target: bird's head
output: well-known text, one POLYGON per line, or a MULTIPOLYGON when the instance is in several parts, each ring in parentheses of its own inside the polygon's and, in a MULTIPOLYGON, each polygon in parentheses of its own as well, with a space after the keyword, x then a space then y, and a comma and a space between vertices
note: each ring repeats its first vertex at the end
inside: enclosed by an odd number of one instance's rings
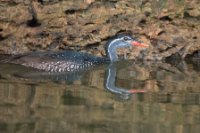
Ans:
POLYGON ((109 41, 108 41, 106 49, 107 56, 109 57, 111 61, 116 61, 118 58, 116 53, 116 49, 121 48, 129 47, 132 46, 137 47, 141 47, 145 48, 149 47, 149 45, 142 43, 138 41, 129 35, 124 34, 121 34, 117 35, 109 41))

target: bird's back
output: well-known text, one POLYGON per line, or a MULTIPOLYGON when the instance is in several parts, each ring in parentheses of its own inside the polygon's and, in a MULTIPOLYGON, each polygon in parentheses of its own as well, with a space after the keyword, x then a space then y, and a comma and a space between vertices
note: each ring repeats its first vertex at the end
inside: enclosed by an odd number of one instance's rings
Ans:
POLYGON ((109 62, 109 59, 100 57, 98 57, 85 53, 70 51, 61 51, 59 52, 37 52, 31 53, 15 56, 8 60, 7 62, 16 64, 20 64, 24 66, 31 67, 41 70, 53 72, 59 72, 76 71, 87 70, 96 65, 105 63, 109 62))

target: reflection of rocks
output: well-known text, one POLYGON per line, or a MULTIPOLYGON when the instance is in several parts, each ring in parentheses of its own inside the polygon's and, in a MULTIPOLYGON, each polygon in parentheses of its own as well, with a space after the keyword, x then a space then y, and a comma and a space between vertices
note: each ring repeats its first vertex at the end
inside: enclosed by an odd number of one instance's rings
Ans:
POLYGON ((0 111, 1 112, 0 119, 1 121, 5 121, 10 123, 14 122, 13 123, 17 122, 22 121, 28 117, 30 116, 30 108, 27 108, 27 106, 29 106, 31 98, 32 93, 32 89, 31 85, 17 84, 4 83, 0 83, 0 106, 1 104, 0 111))
POLYGON ((89 85, 92 87, 104 88, 104 78, 105 78, 104 74, 105 74, 104 70, 95 70, 97 71, 92 71, 89 76, 89 85))
POLYGON ((147 59, 155 59, 159 60, 179 52, 183 59, 187 54, 191 54, 200 49, 199 42, 199 17, 200 12, 198 0, 186 1, 172 1, 174 0, 166 1, 136 1, 122 0, 116 1, 110 0, 106 1, 88 0, 78 0, 74 1, 62 0, 63 1, 55 0, 43 0, 33 1, 29 0, 23 1, 14 0, 0 1, 0 40, 1 44, 0 49, 0 53, 13 54, 23 53, 34 50, 46 50, 69 49, 80 49, 98 55, 103 55, 102 46, 108 38, 119 32, 128 32, 132 33, 144 42, 151 45, 150 50, 143 55, 139 53, 141 49, 134 49, 135 52, 130 54, 130 58, 135 58, 140 57, 147 59), (94 47, 98 47, 98 52, 90 47, 86 47, 94 45, 94 47))
MULTIPOLYGON (((27 96, 21 98, 20 105, 13 102, 14 106, 7 105, 6 103, 1 104, 0 126, 4 126, 0 131, 9 132, 17 130, 20 132, 30 132, 34 131, 39 132, 81 132, 91 132, 96 131, 107 132, 105 131, 119 133, 123 131, 129 132, 134 131, 141 130, 145 133, 156 133, 158 128, 163 131, 164 130, 168 131, 170 126, 170 132, 177 131, 176 126, 183 127, 181 131, 195 131, 199 126, 188 129, 184 128, 184 124, 191 125, 199 125, 199 121, 196 117, 199 113, 198 109, 199 101, 199 97, 198 93, 192 93, 182 94, 176 93, 171 95, 155 93, 146 94, 141 97, 135 96, 133 101, 125 102, 115 101, 105 91, 101 91, 96 88, 92 88, 76 86, 76 87, 69 86, 69 88, 61 85, 51 85, 51 87, 46 88, 42 85, 35 88, 35 94, 32 103, 27 104, 25 101, 27 100, 27 96), (72 97, 76 97, 74 100, 81 98, 87 100, 82 104, 67 105, 63 103, 62 97, 65 92, 71 90, 72 97), (181 110, 183 103, 185 105, 183 110, 181 110), (160 124, 165 122, 165 125, 160 124), (146 131, 147 127, 151 129, 147 130, 146 131), (176 119, 178 115, 179 119, 176 119), (168 126, 166 127, 166 121, 168 126)), ((26 92, 23 88, 17 92, 22 93, 26 92)), ((16 97, 10 96, 11 100, 16 97)), ((3 92, 3 88, 0 88, 1 92, 3 92)), ((16 100, 16 101, 20 101, 20 97, 16 100)), ((29 91, 29 88, 25 89, 29 91)), ((10 101, 5 99, 4 101, 10 101)), ((14 84, 19 86, 19 84, 14 84)))

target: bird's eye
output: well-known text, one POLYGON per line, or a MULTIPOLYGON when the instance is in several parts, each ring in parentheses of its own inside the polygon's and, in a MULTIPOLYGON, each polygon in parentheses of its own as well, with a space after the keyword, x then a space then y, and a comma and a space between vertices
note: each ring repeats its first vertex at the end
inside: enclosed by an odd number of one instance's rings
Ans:
POLYGON ((125 41, 127 41, 131 39, 125 36, 123 39, 125 41))

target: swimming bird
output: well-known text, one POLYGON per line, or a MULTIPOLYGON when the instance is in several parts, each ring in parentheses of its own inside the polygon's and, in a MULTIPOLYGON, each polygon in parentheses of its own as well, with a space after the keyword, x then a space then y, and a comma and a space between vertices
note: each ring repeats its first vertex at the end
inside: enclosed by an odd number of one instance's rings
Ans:
POLYGON ((118 60, 117 49, 120 48, 130 47, 131 46, 148 47, 148 45, 141 43, 135 39, 128 35, 122 34, 118 35, 117 34, 114 38, 107 42, 105 49, 106 51, 106 57, 102 57, 94 56, 93 55, 81 52, 69 51, 59 51, 55 52, 51 51, 45 52, 34 52, 15 56, 8 61, 6 62, 10 63, 19 64, 28 67, 36 68, 37 69, 52 72, 68 72, 84 70, 90 69, 92 67, 97 65, 106 63, 115 62, 118 60))

